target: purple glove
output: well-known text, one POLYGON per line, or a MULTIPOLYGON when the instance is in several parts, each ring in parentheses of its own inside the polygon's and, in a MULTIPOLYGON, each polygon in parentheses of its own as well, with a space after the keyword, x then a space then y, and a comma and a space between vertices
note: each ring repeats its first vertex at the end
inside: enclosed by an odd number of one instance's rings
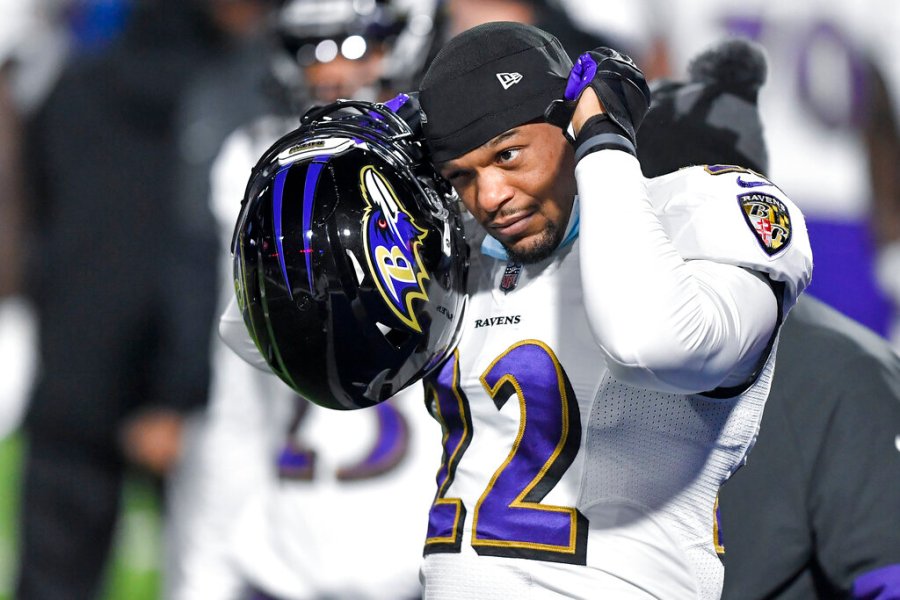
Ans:
POLYGON ((418 139, 422 131, 422 121, 423 113, 418 100, 418 92, 412 92, 410 93, 401 93, 386 102, 385 107, 392 111, 407 123, 417 139, 418 139))
POLYGON ((400 93, 393 98, 385 102, 385 106, 393 112, 398 113, 401 107, 410 101, 410 96, 405 93, 400 93))

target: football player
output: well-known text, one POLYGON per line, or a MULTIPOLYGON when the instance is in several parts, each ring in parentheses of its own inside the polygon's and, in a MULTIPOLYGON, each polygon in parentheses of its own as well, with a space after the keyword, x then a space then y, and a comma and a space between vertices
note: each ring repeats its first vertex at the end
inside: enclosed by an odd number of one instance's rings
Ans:
POLYGON ((420 87, 425 137, 435 164, 456 190, 475 222, 470 232, 469 299, 458 349, 425 384, 434 414, 444 429, 444 457, 429 518, 423 573, 426 598, 719 598, 723 571, 715 549, 713 514, 717 490, 749 453, 769 388, 779 324, 810 280, 812 259, 802 214, 778 186, 751 170, 722 165, 692 168, 651 180, 643 178, 635 153, 635 134, 651 100, 642 74, 628 57, 604 48, 583 54, 573 66, 555 38, 536 28, 496 22, 471 29, 450 40, 431 64, 420 87))
MULTIPOLYGON (((431 413, 442 426, 444 455, 428 520, 422 572, 426 598, 717 598, 721 592, 722 568, 715 549, 712 518, 718 486, 744 461, 755 435, 769 388, 779 325, 811 278, 812 259, 802 214, 776 185, 745 167, 703 166, 652 180, 645 180, 635 157, 635 132, 648 108, 650 94, 638 67, 627 57, 603 47, 580 56, 574 67, 555 38, 534 27, 504 22, 477 26, 452 39, 433 60, 420 86, 423 132, 433 162, 455 189, 473 220, 469 229, 468 303, 462 317, 460 341, 424 382, 431 413)), ((289 217, 275 200, 291 181, 274 176, 265 187, 248 189, 235 256, 251 258, 252 269, 238 264, 239 296, 245 298, 244 318, 267 364, 286 378, 327 387, 322 402, 358 406, 380 401, 392 391, 402 369, 386 369, 348 381, 342 373, 366 370, 341 360, 325 360, 323 367, 302 369, 290 330, 326 338, 325 349, 353 354, 353 344, 341 335, 341 322, 321 320, 304 299, 329 281, 315 256, 343 256, 336 239, 322 247, 320 230, 351 195, 345 187, 355 176, 367 182, 344 163, 330 161, 347 145, 366 140, 359 135, 331 143, 313 138, 281 149, 284 164, 293 164, 295 154, 328 157, 326 186, 317 187, 324 166, 306 167, 303 215, 289 217), (317 242, 293 241, 274 253, 269 215, 308 223, 309 237, 317 242), (265 290, 278 290, 278 310, 264 310, 265 290), (291 256, 279 268, 272 257, 291 256)), ((405 310, 441 312, 427 298, 411 296, 423 281, 408 259, 400 269, 387 269, 402 287, 405 310)), ((429 194, 377 193, 381 197, 430 205, 429 194)), ((387 327, 383 335, 401 346, 416 328, 387 327)), ((369 250, 399 268, 402 250, 369 250)), ((361 267, 353 280, 370 290, 375 276, 361 267)), ((362 300, 352 313, 354 320, 374 313, 362 300)), ((363 196, 372 195, 369 183, 362 186, 363 196)))

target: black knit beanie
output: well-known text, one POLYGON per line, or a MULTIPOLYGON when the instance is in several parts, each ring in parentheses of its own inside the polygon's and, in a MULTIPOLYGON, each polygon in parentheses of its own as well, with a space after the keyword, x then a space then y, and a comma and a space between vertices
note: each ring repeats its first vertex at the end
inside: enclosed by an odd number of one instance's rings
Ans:
POLYGON ((767 78, 766 56, 761 46, 748 40, 735 38, 719 44, 698 55, 688 67, 689 79, 685 82, 658 80, 651 84, 652 102, 649 111, 638 132, 638 156, 645 177, 653 177, 671 172, 690 165, 707 164, 731 164, 747 167, 765 175, 768 169, 768 157, 757 105, 759 90, 767 78))
POLYGON ((431 63, 421 83, 419 99, 425 115, 424 129, 426 140, 434 162, 439 163, 458 157, 512 128, 543 117, 545 110, 552 101, 563 97, 572 62, 555 36, 533 26, 510 22, 492 22, 466 30, 449 41, 431 63))

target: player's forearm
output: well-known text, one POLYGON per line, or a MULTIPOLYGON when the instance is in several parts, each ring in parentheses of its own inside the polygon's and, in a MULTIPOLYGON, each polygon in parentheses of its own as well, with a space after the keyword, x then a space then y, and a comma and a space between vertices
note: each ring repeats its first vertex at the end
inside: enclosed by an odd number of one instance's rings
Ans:
POLYGON ((777 302, 767 283, 739 267, 702 261, 684 261, 677 251, 651 206, 637 160, 625 153, 609 150, 585 157, 576 168, 581 206, 582 277, 587 314, 595 335, 617 377, 633 384, 666 391, 689 392, 707 391, 750 375, 772 332, 777 318, 777 302))

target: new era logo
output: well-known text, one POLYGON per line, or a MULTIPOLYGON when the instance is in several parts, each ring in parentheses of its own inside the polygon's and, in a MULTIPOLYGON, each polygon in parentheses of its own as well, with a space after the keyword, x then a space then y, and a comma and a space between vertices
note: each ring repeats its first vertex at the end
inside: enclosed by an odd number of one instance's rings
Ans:
POLYGON ((497 73, 496 76, 501 84, 505 90, 516 84, 522 80, 523 76, 518 73, 497 73))

